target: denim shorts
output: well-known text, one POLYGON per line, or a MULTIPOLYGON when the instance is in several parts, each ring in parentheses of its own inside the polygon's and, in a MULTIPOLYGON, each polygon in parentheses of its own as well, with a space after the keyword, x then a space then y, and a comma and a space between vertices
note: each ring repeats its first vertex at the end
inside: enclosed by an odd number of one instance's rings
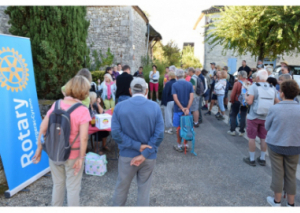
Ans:
POLYGON ((218 95, 217 98, 219 107, 222 113, 223 112, 225 111, 224 102, 224 95, 218 95))
MULTIPOLYGON (((173 126, 176 127, 180 127, 180 117, 185 114, 182 112, 174 112, 173 117, 173 126)), ((189 114, 191 114, 190 112, 189 114)))

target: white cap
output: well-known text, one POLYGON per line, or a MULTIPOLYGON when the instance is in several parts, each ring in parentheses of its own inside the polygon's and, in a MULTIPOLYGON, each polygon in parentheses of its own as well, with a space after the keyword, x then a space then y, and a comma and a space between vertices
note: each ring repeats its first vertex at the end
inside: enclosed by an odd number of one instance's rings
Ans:
POLYGON ((134 94, 138 93, 142 93, 142 94, 146 92, 147 86, 147 85, 144 79, 142 78, 134 78, 131 83, 130 86, 132 93, 134 94))
POLYGON ((180 69, 176 69, 175 75, 178 77, 183 77, 185 72, 183 71, 185 70, 180 69))

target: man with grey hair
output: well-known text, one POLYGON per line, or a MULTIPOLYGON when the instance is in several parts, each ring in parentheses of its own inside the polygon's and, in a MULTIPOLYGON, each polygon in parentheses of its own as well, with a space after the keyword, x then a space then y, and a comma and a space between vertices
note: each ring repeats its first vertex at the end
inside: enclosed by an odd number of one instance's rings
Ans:
POLYGON ((200 84, 202 83, 200 78, 198 82, 198 76, 195 74, 196 72, 194 68, 189 68, 188 70, 188 74, 191 78, 190 82, 192 83, 194 91, 193 100, 190 110, 192 112, 194 121, 194 127, 198 128, 199 126, 199 108, 200 96, 196 94, 197 86, 198 88, 198 83, 200 84))
POLYGON ((265 166, 266 164, 265 156, 267 147, 265 140, 267 133, 265 126, 265 120, 268 113, 269 108, 276 103, 280 102, 279 101, 276 96, 276 89, 266 81, 268 77, 267 71, 263 69, 258 71, 256 77, 256 83, 252 84, 249 88, 246 95, 246 103, 250 106, 250 110, 247 119, 247 135, 249 139, 249 157, 243 158, 244 162, 251 166, 256 166, 255 159, 255 148, 256 150, 255 140, 257 136, 260 138, 261 144, 261 155, 257 158, 257 162, 262 166, 265 166))
POLYGON ((246 119, 247 111, 247 107, 242 105, 240 101, 239 100, 239 96, 241 95, 242 89, 243 84, 247 84, 251 83, 246 80, 248 76, 246 71, 239 71, 237 75, 238 77, 238 81, 234 83, 234 84, 230 97, 231 106, 230 115, 230 129, 227 133, 230 135, 235 136, 236 134, 236 119, 239 112, 240 112, 241 118, 239 133, 239 136, 243 136, 245 132, 246 119))
POLYGON ((272 77, 275 78, 275 76, 273 74, 273 67, 269 65, 267 67, 266 65, 266 70, 268 73, 268 77, 272 77))
POLYGON ((153 174, 153 170, 155 166, 158 148, 164 137, 164 123, 161 110, 158 104, 145 98, 146 90, 147 86, 145 80, 141 78, 135 78, 130 85, 130 92, 133 97, 116 105, 112 118, 112 122, 111 129, 112 137, 118 144, 119 149, 118 176, 115 191, 113 197, 113 206, 125 206, 130 185, 136 174, 137 177, 138 192, 137 201, 137 206, 149 206, 150 196, 150 191, 153 174))
MULTIPOLYGON (((184 149, 182 148, 180 134, 180 117, 183 115, 189 115, 190 113, 190 109, 193 102, 193 96, 194 92, 193 85, 189 82, 187 82, 184 78, 184 71, 181 69, 177 69, 175 74, 178 80, 177 82, 172 85, 172 93, 175 104, 174 104, 173 125, 173 126, 177 128, 177 145, 174 145, 174 149, 179 152, 183 152, 184 149)), ((186 141, 184 141, 185 148, 188 149, 188 146, 186 141)))

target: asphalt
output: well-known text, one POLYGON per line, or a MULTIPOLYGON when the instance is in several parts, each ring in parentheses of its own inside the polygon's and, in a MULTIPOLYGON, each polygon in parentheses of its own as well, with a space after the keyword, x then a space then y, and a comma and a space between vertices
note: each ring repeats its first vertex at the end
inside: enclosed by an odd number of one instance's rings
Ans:
MULTIPOLYGON (((263 167, 259 165, 255 167, 249 166, 243 162, 242 158, 248 156, 248 141, 243 137, 236 136, 234 137, 227 134, 228 126, 225 122, 217 120, 212 114, 211 116, 203 116, 203 123, 196 130, 196 143, 195 150, 197 156, 190 154, 178 153, 173 149, 173 145, 176 144, 176 135, 166 135, 159 149, 152 186, 150 198, 150 206, 267 206, 266 197, 273 194, 269 187, 271 182, 271 169, 268 157, 266 158, 267 162, 267 166, 263 167)), ((112 197, 117 177, 117 161, 110 160, 108 163, 108 172, 102 177, 83 175, 81 197, 81 206, 112 206, 112 197)), ((8 200, 2 194, 0 197, 0 206, 44 206, 51 205, 52 182, 51 177, 43 177, 26 188, 30 190, 29 192, 20 192, 8 200)), ((136 204, 137 196, 137 185, 135 179, 130 188, 126 205, 133 206, 136 204)), ((300 181, 297 179, 297 187, 296 204, 300 205, 300 181)), ((257 148, 255 156, 259 156, 259 151, 257 148)), ((112 152, 109 157, 114 157, 112 152)), ((285 205, 284 199, 282 204, 285 205)))

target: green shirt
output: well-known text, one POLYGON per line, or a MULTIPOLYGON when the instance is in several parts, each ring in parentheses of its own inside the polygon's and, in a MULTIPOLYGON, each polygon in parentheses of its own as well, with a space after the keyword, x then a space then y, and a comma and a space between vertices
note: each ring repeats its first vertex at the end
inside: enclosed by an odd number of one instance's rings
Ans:
POLYGON ((196 95, 197 86, 197 81, 196 82, 195 77, 196 79, 199 77, 197 75, 193 75, 190 80, 191 84, 192 83, 194 91, 194 97, 195 95, 198 97, 197 93, 196 95), (195 86, 195 90, 194 88, 195 86))
MULTIPOLYGON (((90 97, 88 96, 87 98, 81 101, 83 105, 86 105, 84 106, 89 107, 90 103, 90 97)), ((64 94, 65 92, 65 84, 61 89, 64 94)))

